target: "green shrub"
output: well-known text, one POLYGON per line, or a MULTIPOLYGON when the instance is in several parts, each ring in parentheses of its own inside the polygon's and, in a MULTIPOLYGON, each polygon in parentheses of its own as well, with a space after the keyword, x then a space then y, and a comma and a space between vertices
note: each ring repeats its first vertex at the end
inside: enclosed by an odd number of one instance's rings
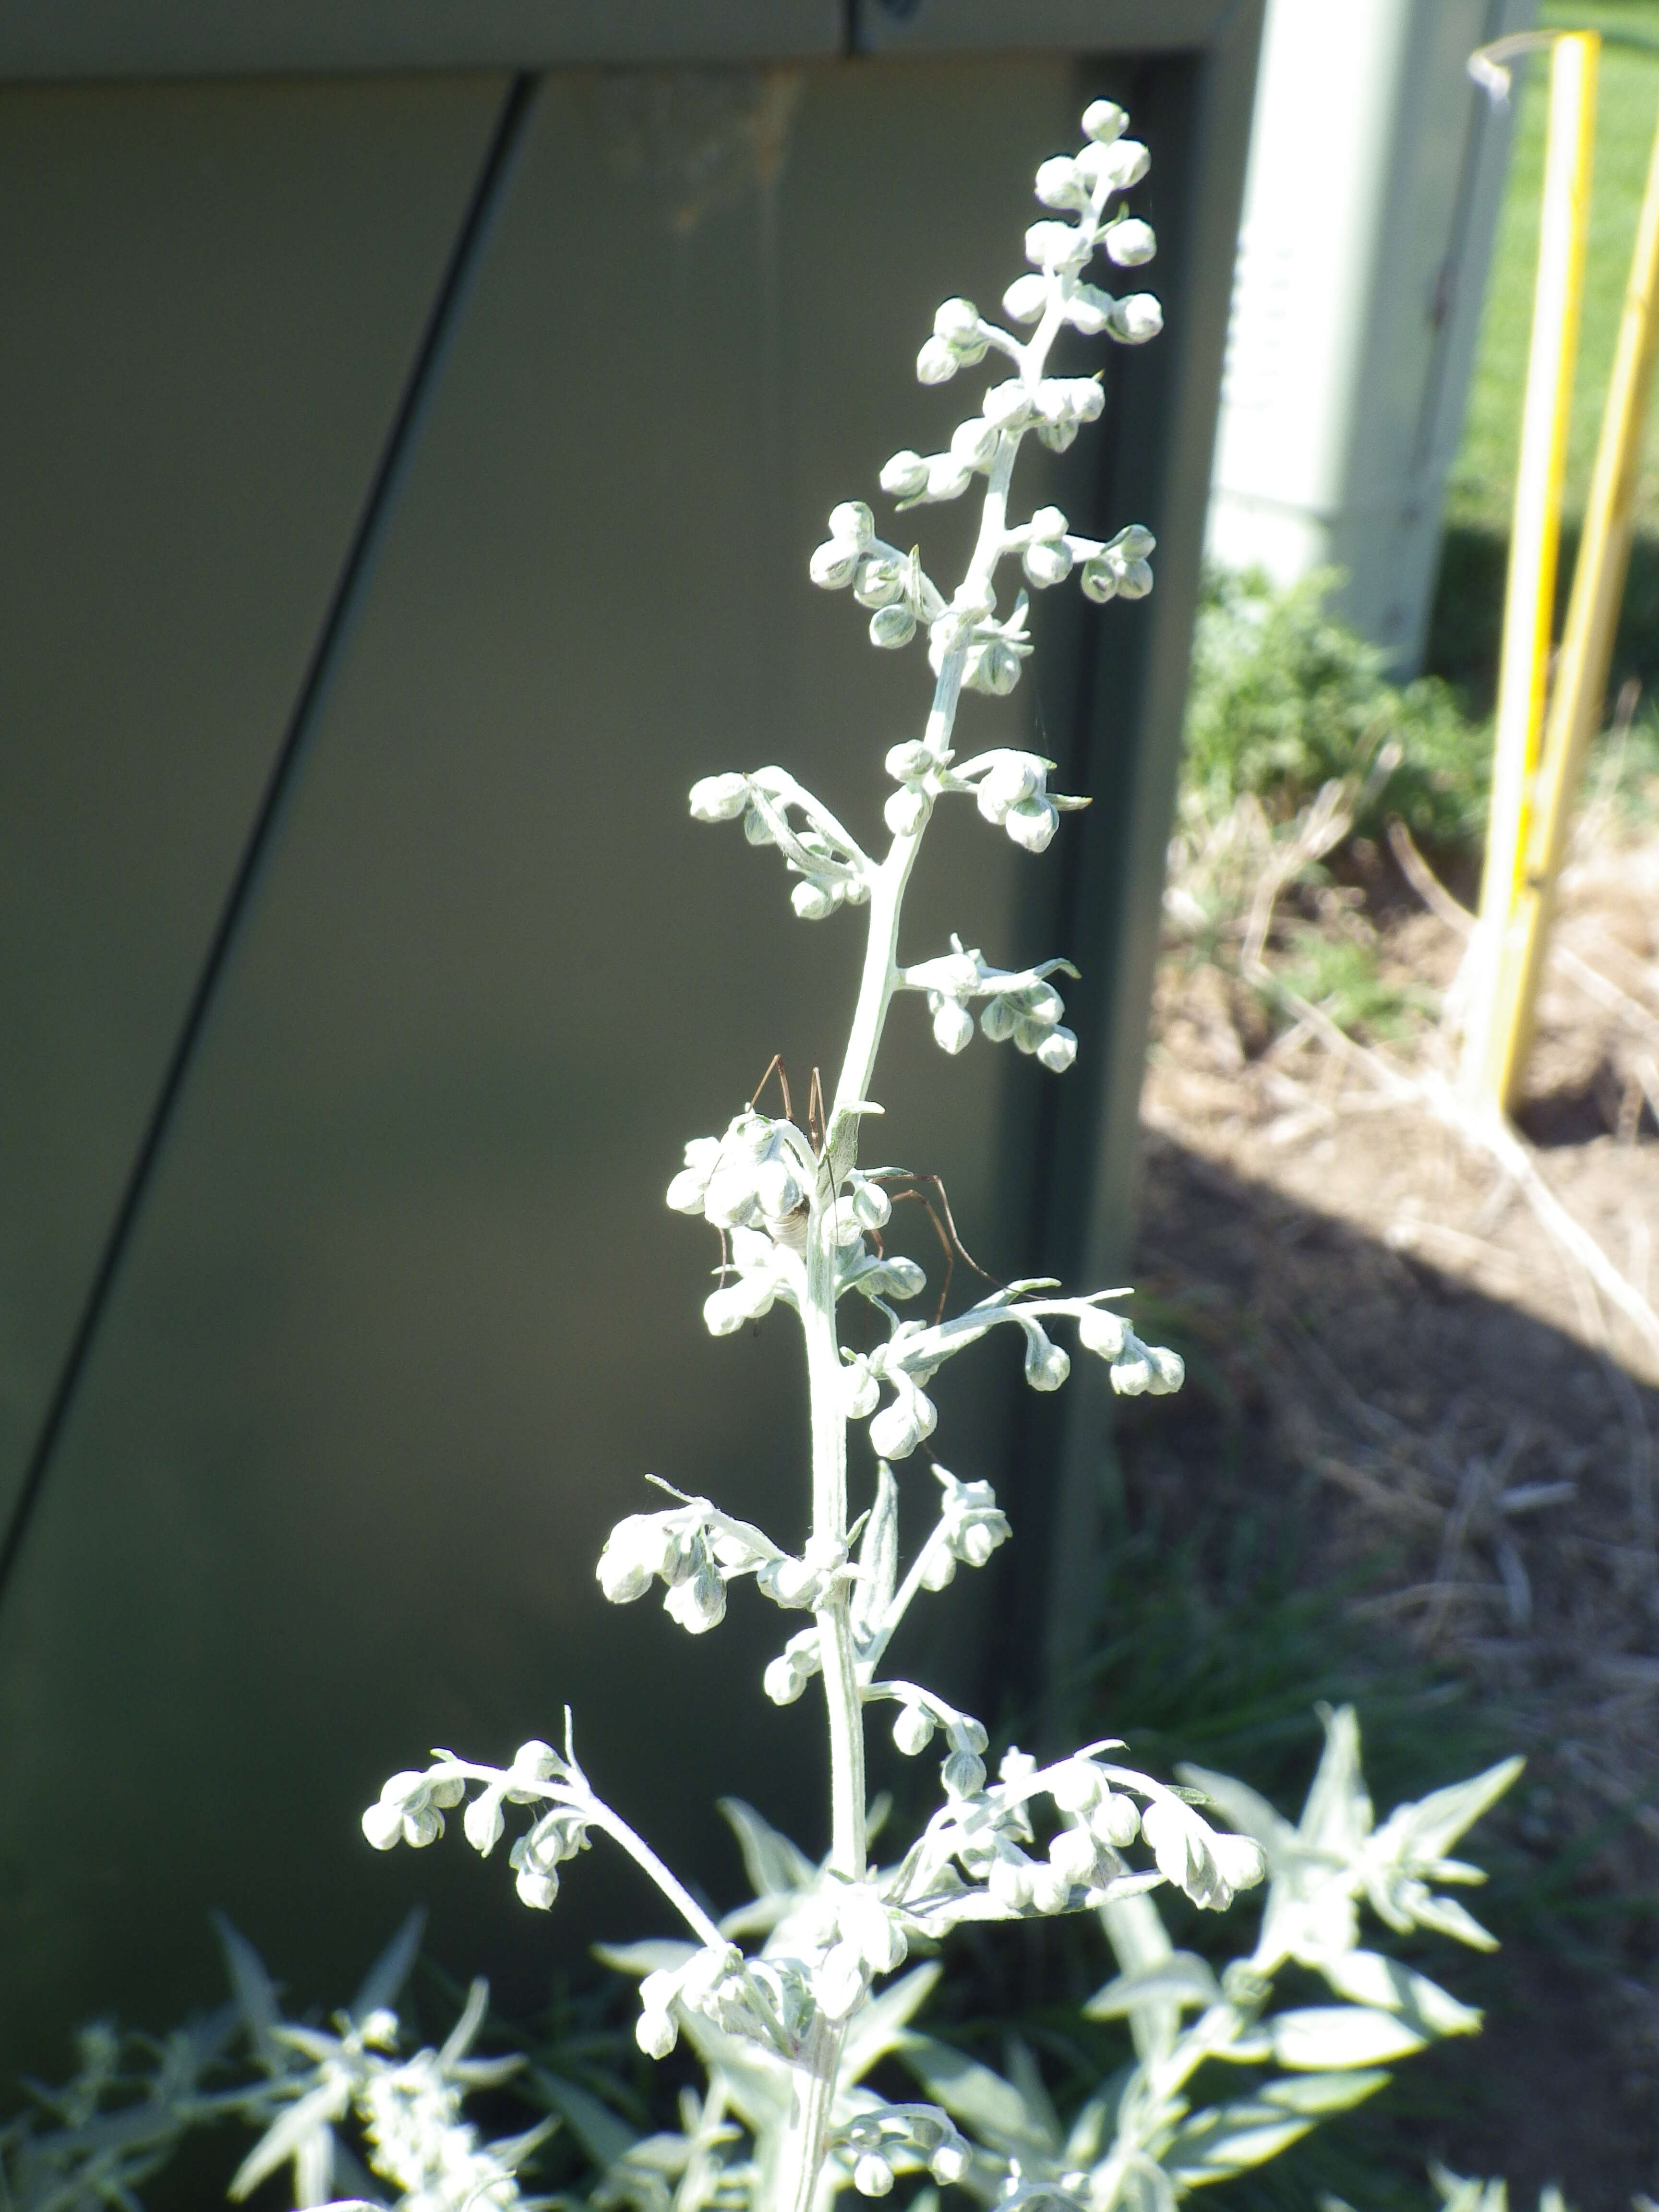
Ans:
POLYGON ((1465 718, 1448 685, 1431 677, 1399 687, 1386 678, 1386 656, 1325 611, 1338 576, 1323 571, 1280 590, 1259 573, 1213 570, 1206 577, 1195 635, 1186 732, 1185 785, 1189 802, 1214 820, 1245 793, 1255 796, 1275 820, 1289 820, 1322 787, 1393 740, 1402 749, 1401 763, 1354 826, 1360 835, 1376 835, 1389 814, 1401 814, 1420 844, 1443 851, 1474 845, 1484 831, 1491 735, 1465 718))

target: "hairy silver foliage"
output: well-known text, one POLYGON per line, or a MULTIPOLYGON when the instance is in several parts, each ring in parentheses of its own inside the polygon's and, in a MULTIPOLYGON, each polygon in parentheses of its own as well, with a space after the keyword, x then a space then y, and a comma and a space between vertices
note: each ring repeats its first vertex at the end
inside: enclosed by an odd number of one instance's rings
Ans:
MULTIPOLYGON (((741 824, 747 843, 781 857, 801 920, 860 911, 866 939, 858 996, 834 1093, 802 1126, 748 1105, 720 1132, 692 1139, 666 1199, 719 1232, 722 1257, 703 1317, 718 1339, 784 1307, 799 1321, 811 1400, 810 1534, 799 1554, 699 1496, 630 1515, 614 1528, 597 1568, 605 1597, 626 1604, 660 1588, 665 1609, 692 1635, 719 1626, 734 1581, 803 1620, 764 1672, 765 1694, 783 1705, 822 1682, 830 1774, 831 1843, 821 1864, 732 1807, 757 1892, 751 1905, 717 1923, 586 1780, 566 1719, 563 1750, 532 1741, 501 1768, 445 1752, 389 1779, 362 1824, 376 1848, 430 1844, 459 1811, 468 1841, 486 1856, 515 1827, 507 1856, 526 1905, 551 1905, 565 1865, 602 1835, 644 1869, 690 1935, 610 1954, 641 1974, 637 2041, 657 2059, 689 2038, 711 2077, 678 2136, 633 2145, 611 2162, 602 2202, 815 2212, 841 2187, 879 2197, 908 2172, 1018 2204, 1036 2195, 1103 2211, 1158 2204, 1244 2163, 1240 2130, 1272 2148, 1301 2131, 1310 2112, 1351 2100, 1361 2059, 1396 2056, 1462 2014, 1451 2000, 1342 1942, 1361 1892, 1390 1923, 1471 1933, 1430 1884, 1457 1877, 1438 1850, 1463 1823, 1455 1808, 1415 1808, 1375 1836, 1347 1799, 1341 1896, 1329 1888, 1329 1839, 1297 1844, 1237 1785, 1156 1780, 1098 1741, 1045 1765, 1011 1750, 991 1778, 982 1723, 885 1664, 913 1602, 987 1559, 1011 1533, 989 1480, 931 1468, 938 1521, 908 1566, 899 1558, 899 1475, 939 1426, 930 1387, 945 1364, 1006 1327, 1019 1333, 1029 1385, 1052 1392, 1069 1377, 1068 1335, 1128 1396, 1179 1389, 1180 1358, 1140 1340, 1106 1291, 1069 1295, 1048 1279, 1017 1282, 951 1316, 907 1316, 927 1279, 881 1241, 902 1170, 860 1164, 884 1026, 898 996, 921 997, 939 1048, 954 1056, 980 1032, 1063 1074, 1079 1049, 1054 976, 1077 973, 1062 957, 1011 970, 962 942, 914 962, 899 954, 903 897, 935 808, 957 798, 1033 855, 1084 800, 1050 789, 1051 761, 1004 745, 959 757, 953 741, 963 694, 1007 695, 1031 652, 1026 588, 1002 605, 999 574, 1012 560, 1032 590, 1076 579, 1092 601, 1150 591, 1152 534, 1131 523, 1104 541, 1079 534, 1054 507, 1014 518, 1010 486, 1024 439, 1063 451, 1103 407, 1098 379, 1052 374, 1048 355, 1064 328, 1139 345, 1162 321, 1150 295, 1115 297, 1086 279, 1097 258, 1134 268, 1154 252, 1152 230, 1114 205, 1149 166, 1120 108, 1102 100, 1085 112, 1081 149, 1042 163, 1024 273, 1003 298, 1010 329, 959 297, 943 303, 916 362, 921 382, 940 385, 994 356, 1001 371, 939 453, 896 453, 879 478, 898 510, 960 498, 980 480, 980 524, 963 579, 949 592, 854 499, 837 504, 808 574, 868 611, 871 643, 896 652, 925 632, 933 690, 920 732, 887 753, 886 849, 877 856, 787 770, 772 764, 705 775, 690 793, 696 820, 741 824), (1026 2141, 1042 2100, 1036 2076, 997 2089, 1029 2116, 1003 2136, 936 2055, 924 2105, 889 2102, 865 2081, 878 2058, 935 2051, 908 2025, 939 1969, 906 1959, 961 1924, 1087 1911, 1103 1911, 1133 1986, 1122 2002, 1144 2049, 1133 2094, 1097 2110, 1073 2143, 1026 2141), (1223 1911, 1270 1870, 1268 1952, 1196 1996, 1197 1960, 1159 1967, 1152 1890, 1173 1884, 1200 1908, 1223 1911), (887 1864, 871 1862, 863 1732, 867 1706, 890 1707, 898 1749, 939 1754, 941 1802, 919 1837, 887 1864), (1276 1965, 1342 1960, 1360 2002, 1267 2021, 1263 2010, 1276 1965), (1184 2087, 1204 2057, 1287 2067, 1249 2109, 1192 2116, 1184 2087), (866 1425, 874 1495, 862 1513, 849 1508, 849 1433, 866 1425), (860 1350, 842 1343, 840 1314, 851 1297, 866 1310, 860 1350)), ((364 2059, 361 2038, 313 2054, 337 2103, 364 2059)))

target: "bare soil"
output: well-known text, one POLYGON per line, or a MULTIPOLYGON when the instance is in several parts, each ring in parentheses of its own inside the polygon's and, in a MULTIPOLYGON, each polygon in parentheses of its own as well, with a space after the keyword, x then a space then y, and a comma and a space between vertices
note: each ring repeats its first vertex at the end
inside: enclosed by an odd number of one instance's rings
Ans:
MULTIPOLYGON (((1528 1856, 1550 1908, 1507 1944, 1484 2045, 1455 2052, 1480 2089, 1421 2144, 1422 2154, 1508 2175, 1522 2205, 1550 2179, 1584 2212, 1659 2189, 1659 1971, 1653 1956, 1659 1881, 1659 1572, 1654 1530, 1659 1366, 1654 1346, 1599 1294, 1491 1158, 1415 1106, 1392 1103, 1316 1036, 1269 1018, 1259 993, 1172 943, 1162 960, 1146 1097, 1144 1189, 1137 1283, 1177 1309, 1201 1386, 1177 1430, 1132 1425, 1122 1447, 1130 1512, 1168 1520, 1225 1488, 1302 1516, 1309 1574, 1336 1585, 1381 1659, 1427 1660, 1462 1680, 1529 1769, 1498 1824, 1504 1846, 1528 1856)), ((1553 963, 1542 1000, 1522 1123, 1546 1182, 1644 1298, 1655 1296, 1659 1193, 1659 836, 1602 822, 1565 881, 1556 939, 1579 964, 1553 963)), ((1453 982, 1463 947, 1456 928, 1425 909, 1388 860, 1361 848, 1350 889, 1304 909, 1366 943, 1383 978, 1438 996, 1453 982)), ((1408 1070, 1445 1060, 1434 1022, 1422 1016, 1382 1047, 1408 1070)))

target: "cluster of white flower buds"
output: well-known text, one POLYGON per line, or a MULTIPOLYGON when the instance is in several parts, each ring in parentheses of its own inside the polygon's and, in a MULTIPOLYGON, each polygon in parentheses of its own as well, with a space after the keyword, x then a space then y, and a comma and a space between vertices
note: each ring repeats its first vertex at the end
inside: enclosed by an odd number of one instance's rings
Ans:
MULTIPOLYGON (((1100 379, 1047 374, 1048 345, 1060 325, 1138 346, 1162 329, 1161 307, 1147 293, 1115 297, 1085 281, 1082 273, 1098 248, 1120 267, 1142 266, 1157 250, 1152 228, 1136 217, 1106 216, 1107 202, 1139 181, 1149 166, 1146 147, 1124 137, 1125 112, 1104 100, 1093 103, 1084 117, 1088 143, 1077 155, 1052 158, 1037 173, 1037 198, 1074 220, 1041 219, 1026 232, 1025 252, 1034 270, 1010 285, 1002 304, 1012 323, 1040 326, 1027 343, 985 318, 973 301, 958 296, 941 304, 916 364, 923 385, 943 384, 996 349, 1017 371, 983 392, 978 414, 957 425, 945 450, 927 455, 906 447, 892 455, 880 471, 881 488, 902 509, 960 498, 977 474, 1004 483, 1019 440, 1029 431, 1052 450, 1064 451, 1104 407, 1100 379)), ((906 555, 877 538, 872 514, 862 502, 846 501, 831 511, 830 538, 811 557, 811 580, 830 590, 850 587, 872 610, 871 640, 884 647, 906 645, 923 623, 930 629, 930 660, 937 675, 951 653, 961 652, 964 687, 1002 696, 1014 687, 1029 648, 1023 596, 1008 620, 998 623, 988 572, 975 568, 949 605, 921 569, 918 554, 906 555)), ((1152 534, 1134 526, 1105 544, 1073 535, 1060 509, 1041 507, 1025 526, 1005 530, 998 553, 1019 551, 1030 582, 1047 588, 1081 567, 1083 588, 1092 599, 1142 596, 1151 586, 1152 534)))
POLYGON ((1175 1790, 1131 1771, 1103 1763, 1097 1755, 1114 1746, 1095 1745, 1044 1769, 1015 1747, 1004 1756, 994 1784, 957 1794, 934 1818, 914 1859, 903 1906, 913 1928, 953 1923, 960 1918, 1053 1913, 1170 1881, 1204 1909, 1224 1910, 1238 1890, 1260 1883, 1267 1869, 1261 1846, 1245 1837, 1214 1831, 1194 1808, 1195 1792, 1175 1790), (1030 1807, 1041 1795, 1050 1797, 1062 1822, 1041 1856, 1035 1844, 1030 1807), (983 1909, 965 1904, 952 1890, 945 1863, 952 1861, 982 1890, 983 1909), (1154 1852, 1157 1870, 1133 1872, 1121 1855, 1141 1835, 1154 1852))
POLYGON ((417 1849, 434 1842, 445 1832, 444 1813, 465 1801, 470 1781, 485 1784, 479 1796, 467 1802, 462 1822, 469 1843, 487 1856, 504 1831, 503 1805, 528 1805, 554 1798, 553 1807, 514 1842, 509 1855, 520 1900, 539 1910, 551 1906, 558 1891, 557 1866, 589 1846, 587 1831, 595 1809, 581 1778, 568 1759, 534 1739, 519 1747, 510 1768, 504 1770, 473 1766, 441 1751, 434 1765, 422 1772, 406 1771, 389 1778, 378 1801, 362 1814, 363 1832, 376 1850, 389 1850, 401 1840, 417 1849))
POLYGON ((876 2111, 857 2114, 834 2131, 830 2147, 849 2169, 854 2188, 865 2197, 879 2197, 890 2193, 897 2173, 924 2168, 940 2186, 961 2181, 971 2164, 971 2148, 945 2113, 936 2106, 922 2105, 884 2105, 876 2111))
POLYGON ((1097 1306, 1091 1306, 1079 1316, 1078 1330, 1080 1344, 1109 1363, 1112 1387, 1118 1395, 1127 1396, 1172 1395, 1182 1388, 1185 1371, 1181 1356, 1164 1347, 1148 1346, 1134 1334, 1122 1317, 1097 1306))
POLYGON ((971 1006, 982 1001, 978 1024, 992 1042, 1012 1039, 1018 1048, 1054 1073, 1064 1073, 1076 1059, 1076 1034, 1060 1024, 1065 1001, 1048 978, 1059 972, 1075 977, 1078 972, 1069 962, 1056 957, 1020 972, 992 968, 977 948, 965 949, 953 934, 951 953, 901 970, 899 987, 924 992, 936 1042, 949 1054, 958 1054, 970 1042, 975 1027, 971 1006))
POLYGON ((782 769, 767 766, 750 775, 730 771, 700 779, 689 794, 692 818, 707 823, 741 819, 747 842, 758 848, 775 846, 782 853, 790 872, 803 878, 792 891, 792 902, 801 919, 823 919, 843 905, 861 905, 868 897, 871 864, 860 848, 833 815, 782 769))
POLYGON ((948 1798, 972 1797, 983 1790, 986 1776, 984 1756, 988 1742, 988 1732, 976 1719, 951 1707, 935 1693, 906 1682, 872 1684, 870 1695, 896 1698, 899 1706, 891 1733, 896 1748, 907 1757, 918 1756, 930 1746, 937 1732, 943 1730, 947 1752, 941 1767, 941 1782, 948 1798))
POLYGON ((613 1528, 597 1563, 596 1576, 608 1601, 628 1604, 645 1595, 655 1580, 665 1585, 665 1610, 691 1634, 702 1633, 719 1625, 726 1613, 727 1582, 738 1577, 793 1565, 758 1529, 720 1511, 703 1498, 690 1498, 672 1508, 654 1514, 629 1516, 613 1528))

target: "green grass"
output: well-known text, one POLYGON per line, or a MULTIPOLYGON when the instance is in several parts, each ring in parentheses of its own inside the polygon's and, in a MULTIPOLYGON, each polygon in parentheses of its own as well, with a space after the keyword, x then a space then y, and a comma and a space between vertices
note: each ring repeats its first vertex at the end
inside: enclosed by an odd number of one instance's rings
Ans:
MULTIPOLYGON (((1448 485, 1444 548, 1427 653, 1427 668, 1458 684, 1477 715, 1491 708, 1501 621, 1506 551, 1529 338, 1541 185, 1547 65, 1540 58, 1524 63, 1516 80, 1516 123, 1510 171, 1495 245, 1462 441, 1448 485)), ((1659 0, 1546 0, 1540 20, 1551 27, 1593 27, 1603 33, 1588 264, 1569 447, 1557 618, 1564 610, 1599 432, 1659 105, 1659 0)), ((1613 686, 1635 674, 1650 691, 1659 685, 1659 409, 1650 411, 1636 500, 1637 534, 1613 660, 1613 686)))
MULTIPOLYGON (((1565 509, 1574 518, 1583 513, 1659 103, 1659 0, 1601 0, 1601 4, 1543 7, 1540 20, 1553 27, 1599 28, 1605 37, 1599 76, 1596 152, 1578 366, 1575 384, 1565 509)), ((1516 90, 1516 118, 1510 176, 1494 252, 1464 434, 1449 485, 1447 521, 1505 532, 1509 524, 1529 337, 1542 176, 1547 64, 1540 58, 1522 65, 1516 90)), ((1639 526, 1659 533, 1659 415, 1650 413, 1637 500, 1639 526)))

